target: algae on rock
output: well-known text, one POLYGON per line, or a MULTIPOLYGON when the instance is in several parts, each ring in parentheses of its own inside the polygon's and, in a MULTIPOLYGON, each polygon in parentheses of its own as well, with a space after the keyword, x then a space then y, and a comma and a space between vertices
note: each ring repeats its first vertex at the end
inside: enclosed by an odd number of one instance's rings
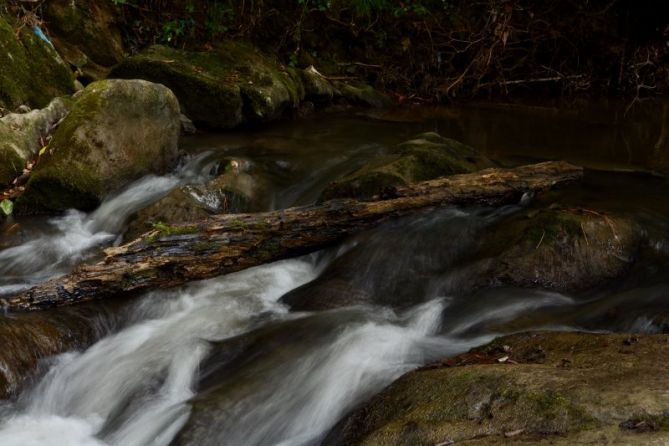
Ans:
POLYGON ((22 211, 49 210, 61 210, 69 208, 88 209, 95 207, 107 194, 117 191, 131 181, 150 173, 161 174, 167 172, 176 159, 178 138, 180 133, 179 104, 172 92, 164 86, 140 80, 109 80, 92 83, 77 96, 70 112, 55 132, 47 152, 41 159, 27 183, 25 192, 16 203, 22 211))

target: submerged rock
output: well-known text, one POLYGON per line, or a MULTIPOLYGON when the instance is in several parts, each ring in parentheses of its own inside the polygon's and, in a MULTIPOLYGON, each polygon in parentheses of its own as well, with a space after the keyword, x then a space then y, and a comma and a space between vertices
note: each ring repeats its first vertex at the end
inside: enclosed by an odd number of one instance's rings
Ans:
POLYGON ((462 269, 453 282, 454 286, 470 283, 477 287, 504 285, 572 291, 590 288, 614 279, 624 274, 631 267, 642 240, 642 229, 629 218, 606 215, 583 209, 544 209, 525 212, 503 220, 486 230, 482 235, 475 255, 480 259, 462 269))
POLYGON ((472 148, 457 141, 443 137, 435 133, 426 133, 399 145, 393 153, 378 157, 359 169, 328 185, 321 196, 322 200, 345 197, 362 198, 370 198, 381 193, 387 188, 395 186, 433 179, 441 176, 471 172, 493 166, 492 161, 472 148))
POLYGON ((22 210, 34 211, 38 209, 61 210, 69 208, 88 209, 95 207, 106 195, 119 189, 131 181, 149 173, 163 174, 171 167, 177 156, 177 144, 180 131, 179 104, 172 92, 164 86, 140 80, 108 80, 94 83, 78 94, 70 112, 55 132, 47 151, 33 172, 26 186, 26 190, 17 203, 22 210))
POLYGON ((229 41, 221 44, 214 50, 209 52, 184 51, 156 45, 137 55, 127 58, 112 70, 110 77, 127 78, 139 78, 161 83, 172 89, 179 99, 186 115, 196 123, 215 128, 233 128, 243 123, 268 121, 279 117, 284 111, 297 107, 305 94, 298 74, 291 69, 283 67, 274 59, 261 53, 250 45, 229 41))
POLYGON ((72 93, 74 89, 74 78, 70 69, 55 50, 47 43, 42 40, 28 27, 24 27, 18 33, 4 17, 0 16, 0 73, 0 106, 12 110, 22 105, 26 104, 32 107, 44 107, 55 97, 72 93))
POLYGON ((204 184, 188 184, 174 190, 160 200, 138 212, 130 223, 125 235, 126 239, 130 240, 150 230, 155 223, 173 224, 200 220, 212 214, 248 212, 257 211, 265 208, 265 201, 263 196, 269 189, 269 184, 266 179, 267 172, 263 172, 255 167, 249 160, 238 158, 226 160, 221 164, 225 166, 220 174, 204 184))
POLYGON ((22 173, 27 161, 34 157, 46 142, 46 138, 52 131, 57 123, 68 113, 71 103, 70 99, 56 98, 44 109, 34 110, 24 113, 9 114, 0 119, 0 187, 6 186, 22 173))
POLYGON ((625 334, 537 333, 515 335, 498 339, 486 346, 405 375, 337 426, 324 441, 325 445, 425 445, 465 443, 469 445, 516 444, 543 444, 560 445, 593 444, 648 445, 669 443, 669 395, 664 390, 669 376, 664 360, 669 354, 669 335, 631 337, 625 334))

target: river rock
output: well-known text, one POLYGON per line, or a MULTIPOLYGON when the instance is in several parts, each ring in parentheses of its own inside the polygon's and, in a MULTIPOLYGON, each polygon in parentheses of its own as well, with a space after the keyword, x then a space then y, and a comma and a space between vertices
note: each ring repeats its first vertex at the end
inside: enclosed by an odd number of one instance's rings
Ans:
POLYGON ((12 113, 0 118, 0 187, 9 185, 17 176, 21 174, 27 162, 35 156, 46 141, 47 136, 51 134, 56 125, 68 112, 71 102, 68 98, 55 98, 47 107, 30 111, 26 113, 12 113))
POLYGON ((177 144, 180 131, 179 106, 177 99, 167 87, 141 80, 107 80, 93 83, 78 94, 70 112, 57 129, 47 151, 34 170, 26 186, 26 190, 17 203, 24 211, 41 209, 60 210, 69 208, 92 209, 108 194, 118 190, 132 181, 148 173, 163 174, 173 165, 177 155, 177 144))
POLYGON ((405 375, 342 422, 328 436, 324 445, 408 445, 464 444, 471 445, 534 444, 567 445, 583 444, 636 445, 661 445, 669 443, 669 394, 665 390, 669 375, 665 360, 669 354, 669 335, 630 336, 626 334, 534 333, 515 335, 498 339, 486 346, 405 375))
POLYGON ((118 11, 112 2, 91 0, 51 0, 45 4, 45 20, 48 25, 49 34, 55 47, 67 62, 78 69, 84 79, 89 81, 103 78, 112 66, 118 64, 124 56, 124 50, 120 28, 117 24, 118 11))
POLYGON ((273 58, 263 54, 253 47, 243 43, 227 41, 219 44, 214 50, 198 52, 181 50, 155 45, 137 55, 127 58, 112 70, 110 77, 127 78, 139 78, 161 83, 172 89, 179 99, 186 115, 198 124, 214 128, 229 129, 244 123, 269 121, 280 116, 287 110, 296 108, 304 96, 304 90, 298 74, 293 70, 282 66, 273 58))
POLYGON ((367 199, 379 194, 387 188, 433 179, 442 176, 463 173, 467 173, 493 166, 492 161, 472 148, 452 139, 442 137, 436 133, 424 133, 411 140, 398 145, 392 153, 385 155, 381 155, 364 166, 333 182, 328 185, 321 196, 321 200, 346 197, 367 199))
POLYGON ((608 215, 586 209, 543 209, 524 212, 503 220, 484 231, 476 249, 478 260, 455 274, 451 283, 455 288, 482 287, 505 285, 529 288, 542 288, 569 291, 588 289, 619 277, 625 273, 633 263, 642 241, 642 230, 634 221, 624 217, 608 215))
POLYGON ((8 109, 13 110, 24 104, 34 107, 44 107, 55 97, 72 93, 74 89, 74 78, 70 69, 55 50, 46 42, 37 37, 30 27, 23 27, 18 33, 4 17, 0 16, 0 73, 0 106, 8 109))

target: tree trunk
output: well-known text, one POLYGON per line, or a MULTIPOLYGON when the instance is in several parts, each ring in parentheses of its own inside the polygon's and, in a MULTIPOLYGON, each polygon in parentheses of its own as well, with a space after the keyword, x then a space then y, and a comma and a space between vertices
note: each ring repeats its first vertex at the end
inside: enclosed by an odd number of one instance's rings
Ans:
POLYGON ((36 286, 15 296, 3 299, 8 310, 34 310, 113 296, 122 293, 177 286, 190 281, 209 278, 278 260, 309 253, 339 242, 349 235, 377 225, 389 218, 407 215, 426 208, 455 204, 475 204, 496 205, 517 202, 525 192, 538 191, 581 180, 583 169, 564 162, 546 162, 512 169, 489 169, 475 173, 458 175, 390 189, 373 201, 333 200, 317 205, 262 213, 218 215, 201 222, 160 227, 125 245, 105 250, 106 258, 98 263, 80 265, 71 273, 36 286))

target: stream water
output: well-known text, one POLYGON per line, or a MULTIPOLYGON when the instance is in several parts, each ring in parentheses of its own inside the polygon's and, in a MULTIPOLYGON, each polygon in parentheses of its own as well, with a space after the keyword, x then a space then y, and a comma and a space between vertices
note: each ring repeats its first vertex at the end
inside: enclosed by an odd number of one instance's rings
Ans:
MULTIPOLYGON (((662 145, 664 104, 653 104, 624 115, 624 107, 602 104, 577 111, 544 107, 420 109, 407 112, 317 115, 306 120, 281 122, 253 132, 190 137, 182 145, 192 155, 171 175, 141 179, 88 214, 76 211, 49 218, 19 218, 5 223, 0 232, 0 294, 11 293, 67 271, 76 263, 96 258, 103 246, 122 242, 124 228, 136 212, 183 184, 206 181, 220 159, 233 157, 256 165, 266 187, 253 206, 259 210, 313 203, 328 182, 418 133, 431 130, 469 143, 506 165, 542 159, 565 159, 589 166, 583 183, 533 200, 499 208, 450 208, 427 211, 358 235, 336 247, 301 258, 287 260, 196 283, 177 289, 151 292, 108 311, 87 315, 98 332, 92 346, 43 359, 38 371, 16 396, 0 403, 0 446, 69 445, 73 446, 214 445, 316 445, 342 417, 404 373, 429 362, 481 344, 501 334, 525 330, 565 330, 658 332, 669 324, 667 260, 669 252, 669 188, 665 180, 650 173, 661 168, 667 148, 662 145), (634 216, 648 241, 643 257, 623 279, 587 292, 571 295, 546 290, 499 287, 472 291, 452 279, 477 239, 494 224, 501 223, 525 206, 546 206, 552 202, 634 216), (293 312, 280 298, 298 293, 342 301, 352 292, 365 294, 367 304, 342 306, 321 312, 293 312)), ((5 315, 5 322, 22 315, 5 315)), ((45 312, 40 317, 53 318, 53 312, 45 312)))

